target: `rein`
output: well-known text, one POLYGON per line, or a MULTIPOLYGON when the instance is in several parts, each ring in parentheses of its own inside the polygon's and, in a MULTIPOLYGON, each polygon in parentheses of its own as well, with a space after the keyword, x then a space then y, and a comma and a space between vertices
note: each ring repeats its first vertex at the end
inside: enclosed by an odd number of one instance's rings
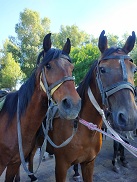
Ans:
POLYGON ((60 148, 66 146, 69 142, 70 144, 70 142, 76 133, 77 132, 78 124, 77 120, 74 120, 74 124, 71 136, 59 145, 56 145, 51 139, 48 135, 48 130, 49 132, 48 126, 49 126, 46 121, 46 130, 45 128, 43 124, 42 122, 42 125, 43 131, 45 136, 47 136, 47 139, 50 144, 55 148, 60 148))
POLYGON ((42 122, 42 127, 45 138, 44 140, 48 140, 49 143, 55 148, 60 148, 66 146, 72 139, 75 134, 76 134, 78 126, 78 121, 77 119, 73 120, 74 122, 74 123, 71 136, 62 143, 63 144, 57 145, 55 144, 48 135, 49 130, 52 129, 52 125, 53 119, 54 119, 57 112, 58 112, 58 108, 56 104, 55 106, 53 102, 51 102, 49 108, 48 106, 48 110, 46 114, 46 125, 45 127, 43 123, 42 122))
POLYGON ((114 130, 111 127, 108 123, 108 121, 106 119, 104 112, 100 107, 95 98, 89 86, 88 91, 88 95, 91 102, 96 109, 99 113, 101 115, 102 119, 105 124, 107 128, 112 134, 112 135, 109 134, 103 131, 97 127, 97 125, 92 124, 94 123, 90 123, 80 118, 79 121, 82 124, 87 127, 91 130, 95 130, 113 139, 114 140, 118 141, 120 143, 131 153, 136 157, 137 157, 137 148, 134 147, 129 144, 128 144, 122 140, 118 133, 114 130))
POLYGON ((38 170, 43 158, 46 146, 47 146, 47 138, 45 138, 43 143, 41 149, 39 160, 38 166, 37 167, 35 171, 34 172, 30 172, 27 167, 26 164, 26 162, 24 156, 23 148, 22 143, 21 128, 20 118, 19 111, 19 98, 18 96, 17 111, 17 129, 18 133, 17 131, 18 137, 18 141, 19 151, 21 162, 25 172, 29 175, 34 175, 38 170))

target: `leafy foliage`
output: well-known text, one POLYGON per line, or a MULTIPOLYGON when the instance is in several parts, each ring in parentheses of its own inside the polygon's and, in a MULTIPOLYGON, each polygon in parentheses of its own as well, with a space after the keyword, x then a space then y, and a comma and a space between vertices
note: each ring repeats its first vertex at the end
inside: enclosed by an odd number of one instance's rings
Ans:
MULTIPOLYGON (((137 41, 135 45, 135 46, 131 53, 131 57, 135 64, 137 65, 137 41)), ((137 85, 137 73, 136 71, 134 79, 136 87, 137 85)))
POLYGON ((99 55, 99 51, 97 47, 92 45, 93 44, 88 44, 84 46, 83 46, 80 48, 73 48, 71 52, 71 56, 73 59, 74 67, 75 67, 74 71, 74 75, 76 80, 75 81, 77 85, 80 83, 88 71, 91 65, 94 61, 94 60, 98 59, 99 55))
POLYGON ((68 26, 64 27, 66 26, 61 25, 60 30, 60 32, 53 35, 53 46, 55 46, 61 49, 65 43, 67 38, 70 38, 71 42, 71 45, 74 47, 80 46, 86 44, 90 42, 90 35, 89 35, 83 31, 80 31, 78 27, 76 25, 68 26))
POLYGON ((9 88, 11 91, 16 85, 18 80, 22 79, 23 75, 20 68, 19 64, 15 62, 14 58, 13 58, 11 53, 7 53, 1 60, 0 58, 1 63, 0 72, 0 88, 9 88))
POLYGON ((40 17, 39 13, 28 9, 25 9, 24 12, 20 13, 20 19, 18 24, 16 24, 15 29, 16 34, 17 32, 17 36, 16 43, 14 42, 18 47, 20 50, 20 58, 19 63, 21 64, 21 68, 24 73, 25 73, 27 78, 30 76, 31 71, 35 68, 36 64, 37 55, 39 50, 42 46, 43 39, 46 33, 49 33, 50 29, 50 20, 47 18, 40 19, 40 17))

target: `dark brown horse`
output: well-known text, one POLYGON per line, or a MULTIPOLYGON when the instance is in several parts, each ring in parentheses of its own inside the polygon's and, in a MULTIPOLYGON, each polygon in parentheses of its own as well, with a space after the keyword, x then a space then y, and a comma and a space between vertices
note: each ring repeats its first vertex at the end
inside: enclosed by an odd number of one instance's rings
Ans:
MULTIPOLYGON (((118 130, 132 130, 136 127, 137 113, 137 108, 135 103, 134 94, 134 74, 136 70, 136 66, 131 59, 127 54, 133 49, 135 41, 135 34, 136 33, 132 32, 132 36, 129 36, 123 48, 108 48, 107 41, 107 37, 103 35, 105 32, 103 31, 100 36, 98 45, 101 52, 101 56, 99 60, 94 62, 86 76, 79 86, 77 90, 82 99, 82 107, 80 112, 79 117, 87 121, 96 124, 100 129, 102 124, 102 118, 89 99, 88 93, 88 88, 92 89, 93 94, 101 108, 103 108, 106 114, 111 118, 110 122, 113 127, 118 130)), ((65 182, 68 168, 72 165, 80 163, 84 182, 91 182, 93 177, 94 161, 101 148, 102 142, 102 134, 95 131, 92 131, 78 122, 78 127, 77 132, 70 143, 66 146, 62 148, 56 148, 48 147, 50 153, 53 152, 55 156, 56 164, 55 168, 56 178, 56 182, 65 182)), ((73 120, 72 122, 58 118, 54 120, 53 125, 53 131, 50 131, 49 135, 54 143, 60 145, 64 141, 71 135, 73 126, 73 120)))
POLYGON ((18 120, 17 117, 18 115, 21 122, 21 131, 24 156, 27 157, 33 147, 35 135, 40 126, 45 116, 46 112, 48 108, 48 104, 54 101, 58 107, 60 117, 68 119, 73 119, 77 117, 81 107, 81 100, 78 94, 75 89, 74 80, 72 76, 73 66, 71 63, 71 60, 69 56, 71 46, 69 38, 64 46, 63 50, 55 49, 51 48, 51 44, 50 33, 44 37, 43 46, 44 50, 41 54, 44 56, 43 61, 39 65, 34 71, 29 79, 23 84, 19 90, 13 93, 9 93, 6 98, 5 102, 1 111, 0 112, 0 176, 6 167, 7 167, 5 182, 12 182, 16 174, 21 163, 20 158, 18 146, 17 128, 17 124, 18 120))
MULTIPOLYGON (((82 107, 78 117, 95 124, 100 128, 102 127, 102 118, 98 111, 95 108, 89 98, 88 91, 90 88, 96 100, 100 106, 106 114, 106 116, 110 118, 110 123, 113 128, 119 130, 132 130, 136 127, 137 113, 137 108, 135 103, 134 94, 134 74, 136 70, 136 66, 131 59, 127 54, 133 49, 135 41, 135 34, 136 33, 132 32, 132 36, 129 36, 123 48, 114 47, 108 48, 107 41, 107 37, 103 35, 106 33, 103 31, 100 36, 98 46, 101 53, 100 59, 94 62, 89 71, 83 80, 80 84, 77 90, 79 94, 82 99, 82 107)), ((52 141, 57 145, 59 145, 71 136, 74 125, 76 124, 77 131, 75 135, 69 144, 61 148, 57 148, 53 147, 48 143, 47 152, 55 154, 55 173, 57 182, 66 182, 66 177, 67 171, 70 166, 80 163, 84 182, 92 182, 93 178, 94 161, 101 148, 102 144, 102 134, 96 131, 92 131, 82 124, 77 120, 77 125, 75 120, 71 121, 59 118, 55 118, 53 122, 53 130, 49 131, 49 135, 52 141)))

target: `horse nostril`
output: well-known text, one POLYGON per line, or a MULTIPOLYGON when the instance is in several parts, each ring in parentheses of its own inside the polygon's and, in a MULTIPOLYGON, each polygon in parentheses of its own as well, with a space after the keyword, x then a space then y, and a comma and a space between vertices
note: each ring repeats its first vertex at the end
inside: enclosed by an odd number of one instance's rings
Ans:
POLYGON ((62 104, 65 109, 67 109, 71 108, 71 101, 68 99, 66 98, 62 100, 62 104))
POLYGON ((126 126, 127 122, 127 118, 126 117, 123 113, 119 113, 118 118, 118 124, 121 126, 126 126))

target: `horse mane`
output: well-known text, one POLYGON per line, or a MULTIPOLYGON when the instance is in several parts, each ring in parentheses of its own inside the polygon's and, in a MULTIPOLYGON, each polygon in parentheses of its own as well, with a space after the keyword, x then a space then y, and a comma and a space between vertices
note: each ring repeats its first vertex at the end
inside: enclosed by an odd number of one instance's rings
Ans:
POLYGON ((5 102, 1 111, 1 113, 7 113, 8 115, 9 120, 12 120, 16 112, 17 108, 17 103, 18 95, 18 91, 14 92, 12 92, 8 93, 6 97, 5 102))
POLYGON ((82 100, 82 103, 84 103, 85 95, 85 93, 87 90, 91 81, 93 72, 98 62, 98 60, 95 60, 91 66, 90 69, 82 81, 79 85, 77 89, 77 91, 80 96, 82 100))
POLYGON ((20 104, 19 106, 20 114, 23 114, 27 107, 29 102, 30 102, 31 99, 34 92, 36 79, 36 70, 34 70, 31 76, 21 87, 18 92, 19 100, 20 104))
POLYGON ((35 82, 36 78, 35 75, 35 71, 34 71, 29 79, 22 85, 18 91, 9 93, 6 97, 6 98, 3 108, 1 112, 6 112, 8 113, 9 121, 11 121, 15 115, 16 111, 17 113, 17 107, 18 97, 19 95, 20 106, 19 104, 20 109, 18 110, 20 110, 20 114, 23 114, 24 113, 29 102, 30 101, 34 91, 35 86, 35 82))

